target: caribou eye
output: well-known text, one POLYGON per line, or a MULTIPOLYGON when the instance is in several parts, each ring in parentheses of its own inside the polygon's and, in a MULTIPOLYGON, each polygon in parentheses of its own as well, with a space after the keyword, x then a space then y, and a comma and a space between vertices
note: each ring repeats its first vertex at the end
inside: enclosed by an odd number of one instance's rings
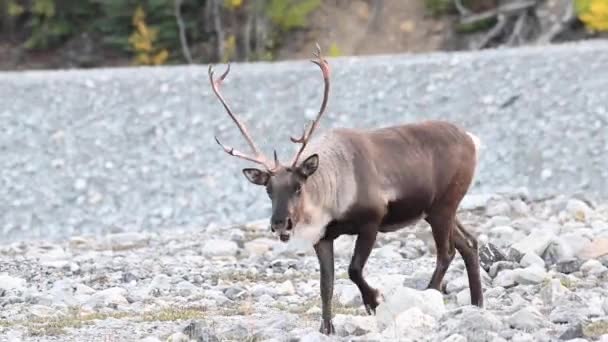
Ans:
POLYGON ((295 193, 298 195, 301 193, 301 185, 296 185, 295 193))

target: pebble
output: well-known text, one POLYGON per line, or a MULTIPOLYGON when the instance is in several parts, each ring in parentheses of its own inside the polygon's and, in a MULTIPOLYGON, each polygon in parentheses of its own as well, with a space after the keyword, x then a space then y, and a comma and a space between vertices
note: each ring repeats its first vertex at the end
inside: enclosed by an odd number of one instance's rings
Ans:
POLYGON ((203 244, 202 251, 205 256, 215 257, 230 256, 234 256, 238 250, 238 246, 236 242, 228 240, 212 239, 213 240, 208 240, 203 244))

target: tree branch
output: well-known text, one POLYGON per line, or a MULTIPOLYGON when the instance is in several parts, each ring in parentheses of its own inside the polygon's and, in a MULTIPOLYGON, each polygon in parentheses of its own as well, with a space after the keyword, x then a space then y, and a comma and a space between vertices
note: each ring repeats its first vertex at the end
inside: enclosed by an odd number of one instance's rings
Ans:
POLYGON ((185 25, 183 19, 181 15, 181 10, 182 0, 174 0, 175 8, 174 13, 179 30, 179 34, 182 50, 184 57, 189 64, 192 64, 192 59, 188 45, 185 30, 185 25))

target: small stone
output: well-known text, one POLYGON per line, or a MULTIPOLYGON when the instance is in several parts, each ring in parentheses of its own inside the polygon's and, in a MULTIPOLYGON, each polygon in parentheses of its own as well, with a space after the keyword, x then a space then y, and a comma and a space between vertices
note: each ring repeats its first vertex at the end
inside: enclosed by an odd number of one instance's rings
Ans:
POLYGON ((249 254, 254 255, 262 255, 271 250, 275 242, 272 240, 265 238, 259 238, 254 240, 250 241, 244 243, 244 248, 249 254))
POLYGON ((568 327, 568 329, 560 335, 559 339, 562 340, 571 340, 583 337, 582 324, 579 322, 576 323, 568 327))
POLYGON ((542 257, 546 265, 552 265, 557 263, 562 260, 570 259, 574 254, 571 248, 564 238, 560 237, 553 240, 549 245, 543 254, 542 257))
POLYGON ((356 316, 348 315, 338 314, 333 318, 333 323, 336 328, 339 335, 346 336, 360 336, 377 330, 376 323, 375 319, 370 316, 356 316))
POLYGON ((537 266, 532 266, 516 270, 516 283, 526 285, 532 284, 536 284, 540 283, 545 279, 547 275, 546 271, 542 268, 537 266))
POLYGON ((599 261, 594 259, 590 259, 585 262, 581 265, 580 270, 584 275, 599 275, 605 272, 606 272, 607 268, 600 262, 599 261))
POLYGON ((422 291, 405 287, 400 287, 389 293, 384 293, 385 301, 381 303, 376 310, 376 317, 378 324, 378 328, 382 330, 391 325, 399 314, 407 310, 414 308, 418 308, 423 314, 428 315, 436 319, 440 318, 446 310, 442 294, 438 291, 431 289, 422 291))
POLYGON ((187 281, 182 281, 176 285, 176 289, 178 294, 183 297, 187 297, 191 295, 193 293, 197 291, 197 287, 191 283, 187 281))
POLYGON ((493 264, 488 273, 490 277, 495 278, 501 271, 506 270, 512 270, 518 267, 518 264, 514 262, 510 261, 500 261, 493 264))
POLYGON ((107 307, 116 308, 119 306, 126 306, 129 304, 125 297, 126 297, 127 293, 125 289, 118 287, 114 287, 99 291, 91 296, 89 300, 87 300, 84 306, 90 309, 95 309, 107 307))
POLYGON ((511 316, 509 317, 508 321, 511 327, 522 330, 533 331, 537 329, 542 328, 545 324, 546 319, 544 317, 538 310, 532 307, 526 307, 516 312, 511 316))
POLYGON ((359 306, 363 304, 362 301, 360 292, 356 285, 347 285, 343 286, 338 299, 339 303, 344 306, 359 306))
POLYGON ((593 216, 593 210, 584 202, 578 199, 571 199, 567 202, 565 210, 571 217, 581 221, 585 221, 589 219, 593 216))
POLYGON ((494 278, 493 283, 494 286, 499 286, 504 288, 508 288, 516 285, 517 283, 517 274, 515 270, 507 269, 501 272, 494 278))
POLYGON ((332 340, 331 338, 323 334, 318 331, 311 331, 306 334, 301 337, 300 336, 299 342, 328 342, 332 340))
POLYGON ((460 334, 453 334, 451 335, 442 341, 445 342, 466 342, 468 341, 466 337, 460 334))
POLYGON ((509 203, 505 201, 501 200, 492 200, 487 204, 486 211, 486 215, 490 216, 494 216, 509 215, 511 211, 511 207, 509 203))
POLYGON ((180 332, 177 332, 171 335, 167 338, 167 342, 189 342, 190 340, 187 335, 184 334, 180 332))
POLYGON ((151 282, 148 287, 148 293, 152 293, 154 291, 158 291, 160 292, 168 290, 171 288, 171 278, 165 274, 157 274, 151 282))
POLYGON ((26 282, 26 280, 21 278, 15 277, 8 275, 8 273, 4 272, 0 274, 0 290, 7 291, 12 290, 16 290, 21 291, 25 290, 26 282))
POLYGON ((290 295, 294 295, 296 292, 293 283, 289 280, 287 280, 277 286, 277 294, 280 296, 290 295))
POLYGON ((192 321, 183 329, 183 333, 187 339, 198 341, 213 342, 220 342, 219 338, 213 332, 209 327, 203 326, 200 322, 196 321, 192 321))
POLYGON ((480 264, 483 269, 487 272, 489 271, 491 266, 498 261, 502 261, 506 259, 505 255, 494 245, 491 243, 487 243, 479 248, 479 252, 480 264))
POLYGON ((539 231, 534 231, 527 236, 527 237, 511 246, 511 248, 517 251, 523 255, 530 252, 534 253, 538 255, 542 255, 553 240, 555 236, 551 231, 547 230, 537 230, 539 231))
POLYGON ((580 269, 582 263, 583 262, 578 259, 574 258, 564 260, 560 261, 556 264, 556 271, 564 274, 568 274, 576 272, 580 269))
POLYGON ((457 304, 460 306, 469 305, 471 304, 471 300, 470 293, 469 289, 464 289, 459 292, 458 293, 456 297, 457 304))
POLYGON ((520 261, 520 263, 523 267, 534 266, 545 267, 545 263, 543 259, 539 256, 534 253, 530 252, 529 252, 525 254, 524 255, 520 261))
POLYGON ((137 232, 127 232, 123 233, 110 234, 106 237, 105 241, 108 248, 114 250, 127 250, 139 248, 144 247, 148 245, 150 240, 150 236, 146 234, 137 232))
POLYGON ((458 292, 468 287, 468 278, 464 276, 460 276, 447 283, 446 288, 446 293, 450 294, 451 293, 458 292))
POLYGON ((216 239, 211 239, 204 242, 202 249, 203 255, 211 257, 234 256, 238 250, 238 246, 235 241, 216 239))

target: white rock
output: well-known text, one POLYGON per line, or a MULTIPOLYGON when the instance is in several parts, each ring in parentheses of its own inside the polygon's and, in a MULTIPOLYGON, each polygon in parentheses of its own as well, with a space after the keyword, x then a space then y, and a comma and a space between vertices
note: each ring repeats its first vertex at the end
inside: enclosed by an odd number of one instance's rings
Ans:
POLYGON ((533 284, 537 284, 542 282, 547 276, 547 272, 542 267, 536 266, 531 266, 524 268, 515 270, 516 274, 516 283, 526 285, 533 284))
POLYGON ((118 287, 112 287, 98 292, 92 295, 90 299, 85 303, 84 307, 91 309, 97 309, 107 307, 112 307, 125 306, 130 305, 126 299, 127 292, 125 289, 118 287))
POLYGON ((8 275, 9 274, 5 272, 1 272, 3 273, 0 273, 0 290, 8 291, 11 290, 15 290, 22 291, 25 289, 26 285, 26 280, 21 278, 15 277, 8 275))
POLYGON ((383 246, 374 250, 375 256, 373 257, 390 260, 393 259, 399 260, 403 259, 403 258, 399 252, 397 252, 395 246, 391 245, 385 245, 383 246))
POLYGON ((317 331, 312 331, 308 333, 299 338, 299 342, 320 342, 331 341, 331 338, 317 331))
POLYGON ((167 342, 189 342, 190 340, 187 335, 184 334, 180 332, 177 332, 171 335, 167 338, 167 342))
POLYGON ((382 329, 382 334, 386 339, 403 338, 411 339, 412 341, 421 340, 428 336, 435 328, 437 324, 437 320, 433 316, 426 314, 418 307, 412 307, 398 314, 395 318, 386 328, 382 329))
POLYGON ((599 275, 606 271, 608 269, 599 261, 594 259, 590 259, 585 262, 581 265, 580 270, 584 275, 599 275))
POLYGON ((417 308, 423 313, 430 316, 435 319, 439 319, 445 312, 445 307, 442 294, 434 289, 430 289, 422 291, 405 287, 401 287, 392 292, 384 294, 385 300, 376 308, 376 317, 379 329, 383 330, 388 326, 402 313, 413 308, 417 308))
POLYGON ((238 250, 238 246, 236 242, 228 240, 214 239, 206 240, 202 248, 203 255, 212 257, 231 256, 235 256, 238 250))
POLYGON ((461 291, 462 290, 468 287, 468 279, 465 275, 458 277, 448 282, 446 286, 446 291, 448 294, 461 291))
POLYGON ((360 292, 356 285, 346 285, 342 287, 338 300, 341 305, 346 306, 358 306, 362 305, 362 300, 360 292))
POLYGON ((532 252, 529 252, 525 254, 524 255, 520 261, 520 264, 524 267, 532 266, 536 266, 544 268, 545 267, 545 263, 543 259, 539 256, 532 252))
POLYGON ((198 288, 194 285, 191 283, 187 281, 182 281, 176 285, 176 289, 178 294, 183 297, 187 297, 191 295, 196 292, 197 292, 198 288))
POLYGON ((151 237, 147 234, 138 232, 125 232, 123 233, 119 233, 111 234, 107 236, 104 242, 104 247, 109 249, 116 250, 125 250, 143 247, 148 245, 151 237))
POLYGON ((522 330, 533 331, 542 327, 546 324, 546 319, 536 308, 532 307, 525 307, 516 312, 509 317, 508 321, 510 325, 514 328, 522 330))
POLYGON ((470 305, 471 303, 470 290, 468 289, 463 289, 456 295, 456 299, 457 303, 459 306, 470 305))
POLYGON ((254 255, 262 255, 271 250, 276 242, 273 240, 266 238, 257 238, 257 239, 244 243, 244 248, 249 254, 254 255))
POLYGON ((354 316, 350 315, 336 314, 333 320, 333 323, 339 335, 361 336, 371 332, 377 332, 377 325, 376 321, 373 316, 354 316))
POLYGON ((148 294, 151 291, 159 290, 163 291, 167 290, 171 288, 171 278, 165 274, 157 274, 152 280, 149 285, 148 288, 148 294))
POLYGON ((593 217, 593 210, 584 202, 578 199, 569 199, 566 205, 565 209, 571 217, 584 221, 588 220, 593 217))
POLYGON ((502 271, 497 274, 493 281, 493 285, 495 286, 499 286, 504 288, 511 287, 517 284, 517 272, 514 270, 507 269, 502 271))
POLYGON ((606 298, 605 298, 602 304, 602 308, 605 314, 608 315, 608 297, 606 298))
POLYGON ((514 249, 521 253, 522 255, 530 252, 534 253, 538 255, 542 255, 554 238, 555 236, 550 230, 546 229, 534 231, 522 240, 519 241, 511 246, 514 249))
POLYGON ((281 296, 290 295, 294 295, 296 292, 293 283, 289 280, 287 280, 280 284, 276 287, 277 291, 277 294, 281 296))

